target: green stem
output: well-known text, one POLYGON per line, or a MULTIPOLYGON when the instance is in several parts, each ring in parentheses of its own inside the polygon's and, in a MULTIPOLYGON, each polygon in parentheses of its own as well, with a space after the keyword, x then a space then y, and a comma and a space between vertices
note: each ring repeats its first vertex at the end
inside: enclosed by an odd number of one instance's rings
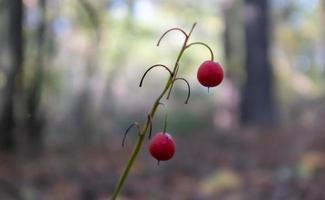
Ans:
MULTIPOLYGON (((126 166, 120 178, 113 194, 111 200, 116 200, 116 199, 122 188, 131 168, 140 150, 142 145, 150 123, 149 119, 148 118, 139 133, 135 147, 133 149, 126 166)), ((150 114, 152 120, 156 112, 161 99, 172 85, 174 77, 178 76, 177 75, 177 67, 180 60, 187 46, 187 43, 190 36, 196 24, 194 24, 189 34, 185 36, 185 40, 176 60, 173 70, 172 76, 170 76, 162 92, 155 101, 151 109, 150 114)))
POLYGON ((166 133, 167 129, 167 111, 165 108, 164 118, 163 131, 163 133, 166 133))
POLYGON ((120 179, 113 194, 112 199, 113 200, 115 200, 117 197, 120 191, 121 190, 127 176, 129 172, 140 149, 144 139, 144 135, 139 135, 138 138, 136 145, 133 150, 128 162, 124 170, 124 172, 120 178, 120 179))
POLYGON ((195 42, 188 44, 186 47, 186 49, 190 47, 190 46, 197 45, 201 45, 205 47, 209 50, 211 57, 211 61, 215 60, 214 59, 214 55, 212 49, 206 44, 202 42, 195 42))
MULTIPOLYGON (((142 145, 143 141, 145 137, 144 137, 148 129, 150 123, 148 119, 147 120, 144 126, 141 130, 137 139, 136 145, 135 146, 132 152, 125 168, 123 171, 123 173, 120 178, 117 185, 112 197, 112 200, 116 200, 116 199, 118 195, 121 190, 126 178, 128 175, 131 168, 133 164, 135 159, 137 156, 142 145)), ((170 86, 172 82, 172 78, 170 77, 163 91, 159 97, 156 100, 151 110, 150 114, 151 118, 153 118, 155 114, 161 98, 162 98, 167 91, 170 86)))

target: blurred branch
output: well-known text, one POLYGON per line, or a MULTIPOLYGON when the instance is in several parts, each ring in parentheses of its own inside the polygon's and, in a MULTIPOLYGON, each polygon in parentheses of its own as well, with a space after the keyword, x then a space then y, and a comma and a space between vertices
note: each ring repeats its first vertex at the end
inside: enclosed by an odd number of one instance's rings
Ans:
POLYGON ((89 1, 85 0, 79 0, 80 6, 83 8, 86 13, 88 17, 93 30, 95 31, 97 42, 100 40, 101 36, 100 32, 101 26, 100 17, 97 13, 97 11, 94 7, 89 1))

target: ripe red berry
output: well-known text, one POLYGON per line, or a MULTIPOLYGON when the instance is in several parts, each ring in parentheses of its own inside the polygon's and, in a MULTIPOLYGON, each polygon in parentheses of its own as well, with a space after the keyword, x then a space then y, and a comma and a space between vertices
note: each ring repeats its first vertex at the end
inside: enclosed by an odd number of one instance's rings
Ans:
POLYGON ((170 134, 161 132, 159 132, 150 140, 149 145, 149 149, 150 153, 153 157, 159 161, 164 161, 168 160, 172 158, 175 152, 175 143, 170 134))
POLYGON ((204 61, 200 66, 197 73, 197 77, 199 81, 203 86, 210 87, 214 87, 218 85, 222 82, 223 78, 224 75, 223 70, 220 64, 216 62, 212 61, 204 61))

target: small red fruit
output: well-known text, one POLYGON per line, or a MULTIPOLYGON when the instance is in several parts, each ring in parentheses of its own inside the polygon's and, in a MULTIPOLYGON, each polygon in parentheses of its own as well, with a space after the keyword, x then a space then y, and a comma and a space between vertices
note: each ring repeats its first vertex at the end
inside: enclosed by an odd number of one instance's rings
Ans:
POLYGON ((199 81, 203 86, 210 87, 214 87, 218 85, 222 82, 224 75, 223 70, 220 64, 216 62, 212 61, 204 61, 200 66, 197 73, 197 77, 199 81))
POLYGON ((150 140, 149 145, 149 149, 150 153, 153 157, 159 161, 164 161, 168 160, 172 158, 175 152, 175 143, 170 134, 161 132, 159 132, 150 140))

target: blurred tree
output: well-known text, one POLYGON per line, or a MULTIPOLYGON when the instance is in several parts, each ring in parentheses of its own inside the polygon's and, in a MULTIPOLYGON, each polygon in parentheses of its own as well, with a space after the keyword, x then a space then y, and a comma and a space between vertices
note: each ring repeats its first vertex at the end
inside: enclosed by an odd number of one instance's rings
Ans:
POLYGON ((227 74, 228 78, 232 79, 233 82, 237 82, 242 76, 243 71, 242 67, 244 51, 243 36, 243 30, 242 32, 243 26, 240 11, 242 7, 241 1, 237 0, 226 0, 222 1, 222 5, 224 24, 224 39, 223 37, 224 45, 225 58, 227 69, 227 74))
POLYGON ((45 48, 46 27, 47 23, 46 18, 46 0, 40 0, 38 4, 40 16, 39 23, 37 29, 37 54, 35 66, 36 66, 34 75, 32 78, 31 83, 28 89, 27 94, 26 106, 28 117, 26 121, 27 134, 27 141, 29 148, 33 153, 37 153, 40 149, 42 144, 42 140, 41 129, 43 125, 44 120, 40 112, 39 108, 42 90, 43 78, 43 70, 45 55, 45 48))
POLYGON ((322 29, 321 27, 322 35, 322 47, 321 52, 323 59, 322 58, 322 63, 320 64, 324 65, 324 66, 321 66, 322 70, 323 68, 323 73, 325 76, 325 61, 324 56, 325 58, 325 27, 324 29, 325 25, 325 0, 322 0, 320 3, 321 10, 322 14, 321 12, 321 17, 322 29))
MULTIPOLYGON (((7 1, 0 1, 0 57, 3 53, 3 51, 7 45, 6 44, 6 39, 7 31, 5 31, 7 27, 7 6, 7 1)), ((1 61, 1 70, 3 67, 3 61, 1 61)))
POLYGON ((104 15, 103 4, 104 2, 100 1, 96 2, 97 3, 87 0, 82 0, 78 1, 81 7, 81 11, 76 14, 81 14, 85 21, 82 22, 83 28, 84 30, 89 31, 89 36, 91 39, 86 52, 85 63, 85 79, 82 91, 76 96, 75 100, 75 104, 71 112, 75 114, 76 118, 76 124, 78 124, 76 131, 79 137, 79 141, 81 145, 89 143, 91 140, 93 135, 88 133, 96 132, 96 125, 95 118, 96 118, 93 106, 92 87, 91 82, 97 70, 99 57, 99 48, 101 39, 102 29, 102 19, 104 15))
POLYGON ((8 37, 10 56, 10 67, 7 72, 6 77, 6 82, 4 87, 0 118, 0 149, 3 150, 13 151, 15 147, 14 129, 15 127, 15 117, 14 113, 15 109, 15 97, 19 84, 21 84, 21 75, 24 58, 23 55, 23 17, 24 9, 22 0, 8 0, 8 11, 9 15, 8 30, 8 37))
POLYGON ((274 99, 273 86, 273 77, 271 65, 269 59, 269 40, 270 32, 269 17, 269 0, 245 0, 245 25, 246 59, 245 67, 246 71, 246 78, 242 94, 241 111, 241 121, 246 124, 267 124, 275 122, 275 116, 276 112, 274 99))
MULTIPOLYGON (((128 52, 131 51, 134 46, 134 42, 130 42, 136 33, 135 26, 136 26, 135 19, 135 0, 125 0, 127 7, 127 14, 119 24, 121 27, 121 34, 124 33, 123 39, 119 40, 116 49, 120 49, 117 51, 113 51, 111 54, 113 55, 111 59, 115 66, 119 66, 120 67, 115 67, 111 69, 109 74, 107 76, 105 92, 103 104, 103 115, 106 115, 109 119, 113 116, 115 117, 119 114, 112 105, 116 104, 114 97, 113 90, 114 81, 116 81, 120 76, 120 74, 126 66, 125 62, 127 59, 128 52)), ((113 9, 110 6, 109 9, 113 9)), ((115 1, 111 1, 112 3, 115 1)))

